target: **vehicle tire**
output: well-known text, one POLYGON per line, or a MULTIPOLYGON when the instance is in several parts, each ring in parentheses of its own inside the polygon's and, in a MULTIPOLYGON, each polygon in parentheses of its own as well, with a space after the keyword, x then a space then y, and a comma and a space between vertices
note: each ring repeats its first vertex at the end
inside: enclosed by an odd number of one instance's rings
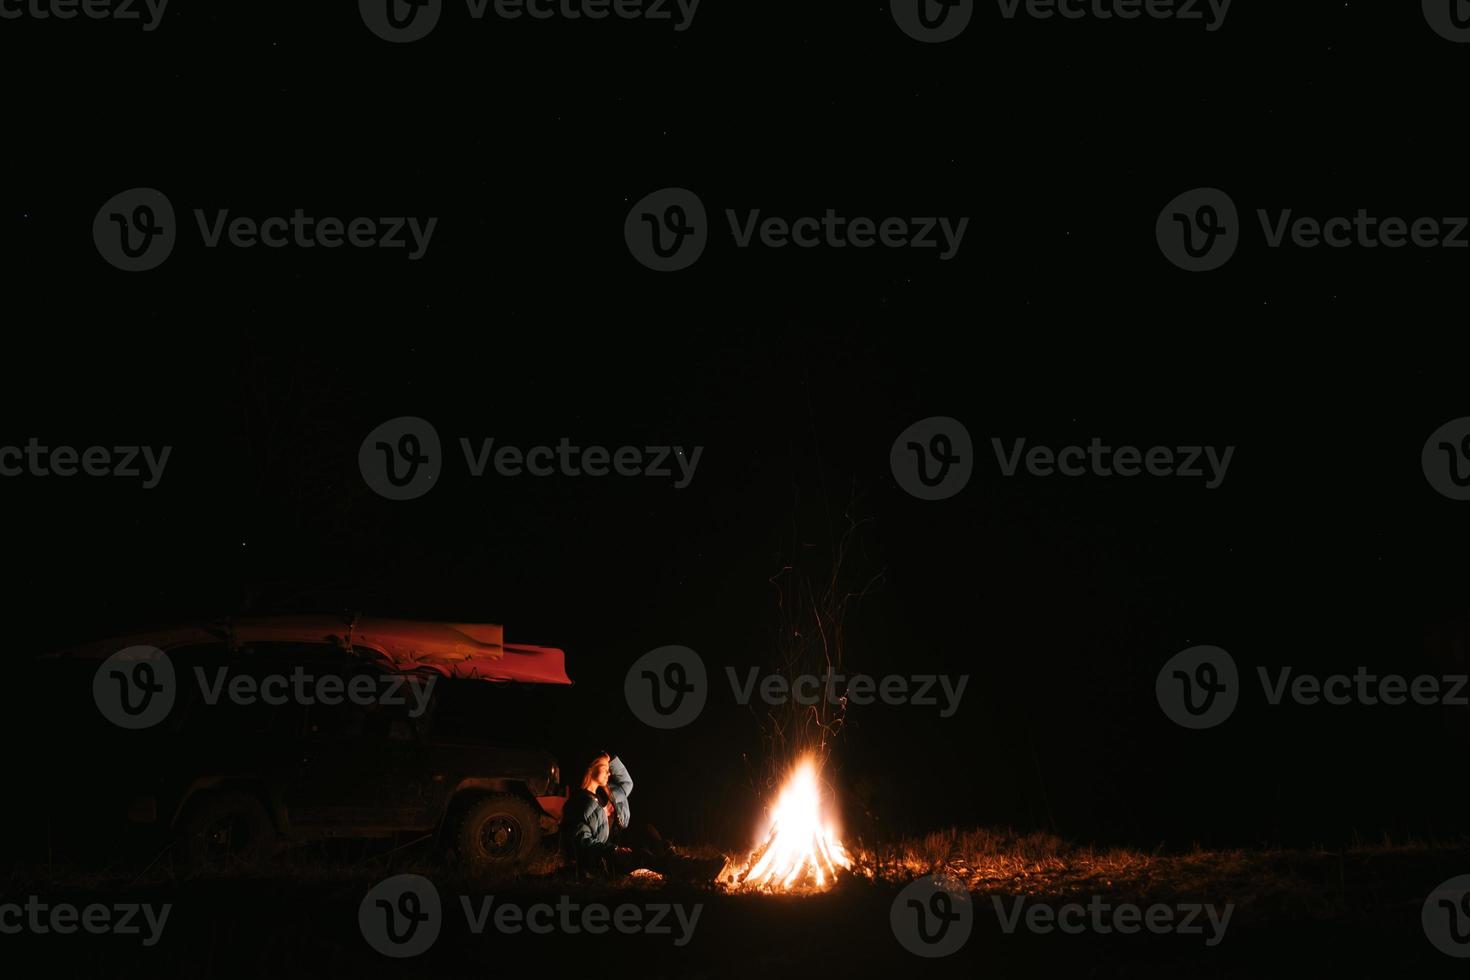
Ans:
POLYGON ((537 847, 541 838, 540 821, 535 807, 525 799, 508 793, 497 793, 477 798, 462 808, 453 837, 454 849, 459 858, 475 870, 508 870, 524 865, 537 847))
POLYGON ((190 803, 180 823, 175 848, 189 870, 195 872, 253 866, 269 858, 276 848, 276 831, 268 811, 254 795, 240 791, 222 791, 207 794, 190 803))

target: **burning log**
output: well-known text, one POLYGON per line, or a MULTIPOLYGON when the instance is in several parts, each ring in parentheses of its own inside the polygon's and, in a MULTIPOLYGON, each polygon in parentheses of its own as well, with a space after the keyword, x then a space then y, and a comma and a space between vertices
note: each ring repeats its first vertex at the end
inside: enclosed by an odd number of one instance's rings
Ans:
POLYGON ((751 852, 742 865, 729 861, 716 880, 732 890, 773 891, 826 890, 842 871, 851 871, 852 863, 831 822, 824 818, 816 764, 810 755, 798 762, 782 788, 771 814, 771 821, 764 842, 751 852))

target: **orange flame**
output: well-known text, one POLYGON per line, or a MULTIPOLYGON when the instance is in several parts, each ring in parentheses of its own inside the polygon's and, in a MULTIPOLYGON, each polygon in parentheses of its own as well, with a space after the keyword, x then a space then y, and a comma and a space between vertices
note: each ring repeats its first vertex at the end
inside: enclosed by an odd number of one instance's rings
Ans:
POLYGON ((743 866, 737 867, 729 861, 717 880, 734 890, 764 890, 768 891, 821 890, 830 886, 841 870, 851 870, 852 864, 831 823, 824 818, 816 761, 808 754, 797 763, 782 788, 772 811, 764 843, 751 852, 743 866))

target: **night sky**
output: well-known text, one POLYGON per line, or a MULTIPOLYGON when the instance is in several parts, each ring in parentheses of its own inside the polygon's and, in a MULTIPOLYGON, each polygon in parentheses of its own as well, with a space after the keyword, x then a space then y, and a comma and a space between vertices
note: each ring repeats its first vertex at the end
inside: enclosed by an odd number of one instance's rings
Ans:
POLYGON ((1419 465, 1428 434, 1470 410, 1456 341, 1466 256, 1452 249, 1268 249, 1254 213, 1464 215, 1456 97, 1470 50, 1435 37, 1416 4, 1237 5, 1215 33, 1195 23, 1006 21, 985 4, 962 39, 928 47, 903 37, 884 3, 758 10, 706 0, 688 32, 646 23, 469 22, 459 6, 422 42, 390 46, 368 32, 353 11, 227 10, 174 0, 156 32, 108 22, 0 21, 6 100, 7 359, 0 394, 0 445, 172 446, 157 488, 117 479, 1 478, 13 660, 82 639, 200 618, 306 610, 505 623, 509 640, 564 647, 575 683, 533 734, 568 760, 591 743, 614 745, 638 778, 644 816, 679 837, 737 841, 751 829, 770 751, 756 719, 725 696, 677 736, 643 728, 623 703, 623 676, 636 657, 666 643, 693 647, 716 672, 772 661, 778 622, 772 579, 787 563, 818 577, 848 521, 862 522, 848 570, 878 586, 848 613, 848 667, 870 673, 969 675, 960 712, 876 706, 852 712, 831 761, 847 824, 868 835, 994 824, 1134 844, 1342 843, 1358 837, 1464 832, 1457 768, 1469 708, 1267 707, 1257 692, 1222 729, 1187 733, 1154 702, 1154 675, 1180 649, 1215 643, 1242 665, 1330 672, 1467 673, 1469 505, 1436 494, 1419 465), (704 447, 688 488, 649 478, 470 478, 457 451, 460 437, 510 443, 704 447), (437 216, 424 258, 382 249, 205 248, 193 223, 193 208, 236 215, 437 216), (990 440, 1083 446, 1095 436, 1113 445, 1237 447, 1226 480, 1003 477, 990 440), (969 217, 960 252, 736 248, 724 209, 780 216, 969 217), (405 414, 431 420, 451 452, 442 484, 418 501, 384 501, 363 483, 356 453, 370 429, 405 414), (1224 269, 1191 276, 1164 260, 1152 229, 1165 202, 1201 185, 1227 190, 1249 228, 1224 269), (130 187, 158 187, 178 211, 182 238, 160 269, 128 275, 103 262, 88 230, 102 202, 130 187), (714 222, 709 248, 690 270, 658 275, 631 258, 621 231, 634 201, 670 185, 695 190, 714 222), (939 415, 961 419, 976 443, 975 477, 956 498, 925 503, 900 489, 888 453, 907 425, 939 415))

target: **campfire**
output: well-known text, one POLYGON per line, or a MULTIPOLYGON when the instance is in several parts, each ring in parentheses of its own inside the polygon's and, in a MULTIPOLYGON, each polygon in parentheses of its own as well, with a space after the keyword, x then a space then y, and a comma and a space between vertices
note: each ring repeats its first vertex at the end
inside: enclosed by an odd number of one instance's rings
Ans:
POLYGON ((837 836, 832 822, 825 818, 816 760, 808 754, 796 764, 787 778, 769 815, 770 821, 762 842, 741 865, 730 859, 716 880, 732 890, 791 892, 827 889, 834 882, 840 870, 851 870, 852 862, 837 836))

